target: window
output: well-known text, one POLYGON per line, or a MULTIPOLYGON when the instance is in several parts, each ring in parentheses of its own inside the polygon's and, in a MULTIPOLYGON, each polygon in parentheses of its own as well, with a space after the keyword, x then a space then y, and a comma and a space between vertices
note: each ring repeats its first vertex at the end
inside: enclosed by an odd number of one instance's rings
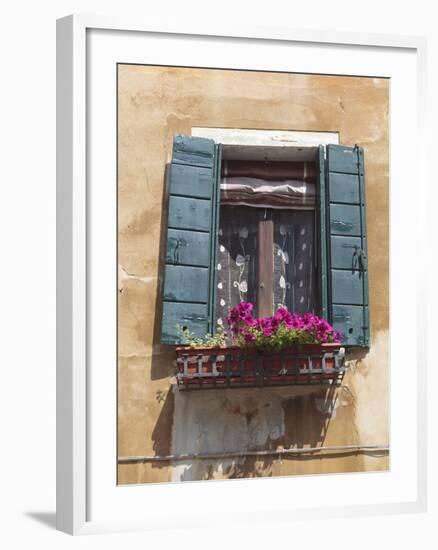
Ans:
POLYGON ((281 305, 300 313, 314 311, 327 319, 344 334, 344 344, 369 345, 368 276, 366 261, 366 233, 363 158, 362 148, 336 145, 302 148, 220 145, 209 139, 176 135, 169 172, 169 200, 167 246, 163 299, 162 343, 179 343, 176 325, 186 326, 200 336, 215 329, 216 325, 224 322, 230 308, 243 300, 254 302, 258 316, 269 315, 281 305))
POLYGON ((220 325, 230 309, 242 301, 251 301, 258 316, 272 315, 278 307, 285 307, 298 313, 317 312, 318 292, 316 277, 317 260, 315 237, 315 209, 316 205, 315 186, 316 171, 314 162, 303 162, 267 160, 266 148, 257 147, 259 155, 263 155, 264 160, 223 160, 220 181, 220 202, 217 265, 216 316, 220 325))

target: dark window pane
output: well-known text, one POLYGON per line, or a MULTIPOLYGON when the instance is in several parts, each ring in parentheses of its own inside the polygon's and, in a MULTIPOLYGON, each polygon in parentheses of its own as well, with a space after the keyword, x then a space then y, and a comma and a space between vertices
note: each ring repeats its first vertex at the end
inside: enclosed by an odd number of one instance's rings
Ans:
POLYGON ((226 325, 229 310, 242 301, 256 302, 257 278, 257 224, 259 217, 259 210, 249 207, 239 207, 223 206, 220 210, 219 248, 218 253, 216 301, 216 316, 218 323, 226 325))
POLYGON ((318 292, 316 284, 315 261, 315 232, 314 228, 315 218, 315 211, 288 211, 272 210, 274 225, 274 278, 273 299, 274 311, 279 307, 285 306, 288 310, 302 314, 306 312, 316 312, 318 292))

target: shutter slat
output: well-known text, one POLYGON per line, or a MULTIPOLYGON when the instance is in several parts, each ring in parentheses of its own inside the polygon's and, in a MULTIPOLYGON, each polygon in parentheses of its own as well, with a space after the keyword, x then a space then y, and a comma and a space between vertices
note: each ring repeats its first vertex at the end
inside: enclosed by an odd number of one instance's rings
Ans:
POLYGON ((170 169, 170 183, 171 181, 170 192, 173 195, 177 195, 210 199, 212 191, 211 186, 211 179, 212 175, 211 168, 202 168, 180 164, 171 164, 170 169))
POLYGON ((209 233, 201 233, 194 231, 189 231, 170 229, 168 231, 166 258, 166 263, 178 265, 178 264, 204 267, 208 267, 210 258, 209 250, 210 242, 210 237, 209 233))
POLYGON ((332 273, 331 277, 332 281, 332 302, 338 304, 347 304, 360 305, 364 304, 364 300, 362 279, 362 275, 360 271, 353 271, 332 269, 332 273))
POLYGON ((212 211, 211 200, 203 200, 171 195, 169 201, 169 227, 180 229, 188 229, 204 231, 210 231, 211 227, 211 215, 212 211))
POLYGON ((358 268, 353 263, 353 253, 361 248, 362 240, 360 237, 348 237, 336 235, 331 235, 331 268, 348 269, 353 270, 358 268))
POLYGON ((328 169, 329 172, 337 172, 345 174, 360 174, 360 169, 358 165, 358 160, 357 151, 353 148, 340 145, 331 145, 327 145, 328 169))
MULTIPOLYGON (((330 204, 330 233, 333 235, 342 235, 361 236, 361 221, 360 206, 345 204, 330 204)), ((329 174, 329 181, 336 181, 337 177, 337 174, 329 174)))
POLYGON ((209 273, 207 268, 178 265, 173 265, 167 264, 165 272, 165 280, 163 296, 164 300, 169 301, 184 301, 197 303, 202 302, 207 303, 209 286, 208 279, 209 273))
POLYGON ((183 164, 196 166, 213 168, 214 164, 215 150, 215 144, 213 140, 202 138, 179 135, 174 137, 172 163, 175 164, 183 164))
POLYGON ((165 313, 162 324, 162 339, 163 343, 174 343, 177 337, 176 332, 176 326, 187 327, 197 337, 204 337, 208 319, 208 308, 206 304, 197 304, 174 302, 165 302, 165 313))
POLYGON ((369 320, 367 254, 365 197, 364 188, 364 164, 363 149, 356 147, 349 147, 338 145, 327 145, 327 166, 326 188, 328 220, 326 225, 329 254, 327 259, 328 273, 329 318, 336 329, 344 333, 344 345, 369 346, 369 320))
POLYGON ((342 331, 344 338, 343 343, 349 345, 366 345, 365 336, 365 331, 361 328, 364 323, 364 310, 362 306, 356 306, 334 305, 333 308, 333 324, 335 325, 336 329, 342 331))
POLYGON ((167 244, 163 291, 163 309, 161 343, 174 344, 181 343, 180 336, 177 332, 177 325, 185 326, 198 337, 202 337, 209 331, 212 260, 211 244, 215 230, 213 213, 216 207, 215 145, 212 140, 187 136, 174 136, 172 161, 169 170, 169 194, 167 244))
POLYGON ((350 174, 336 173, 336 177, 332 179, 330 187, 330 201, 351 204, 360 204, 359 176, 350 174))

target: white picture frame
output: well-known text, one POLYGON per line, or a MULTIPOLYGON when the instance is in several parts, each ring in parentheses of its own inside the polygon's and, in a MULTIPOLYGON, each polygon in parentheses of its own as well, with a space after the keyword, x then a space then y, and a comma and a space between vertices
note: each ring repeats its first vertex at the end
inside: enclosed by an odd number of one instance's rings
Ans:
MULTIPOLYGON (((90 182, 94 177, 94 150, 90 138, 90 100, 96 67, 92 56, 102 47, 92 36, 104 36, 108 56, 115 55, 122 62, 139 62, 131 56, 129 44, 117 54, 118 40, 122 35, 139 44, 141 37, 169 39, 182 45, 196 39, 205 43, 219 39, 232 52, 237 44, 258 44, 262 47, 290 46, 327 48, 335 47, 340 51, 361 51, 372 60, 391 52, 409 55, 416 74, 413 97, 418 103, 408 105, 416 114, 415 142, 411 145, 412 165, 416 167, 415 176, 419 194, 412 240, 425 234, 425 222, 420 215, 426 199, 425 147, 414 147, 424 139, 425 110, 426 44, 424 39, 417 37, 308 31, 280 28, 255 28, 235 27, 232 31, 212 28, 180 28, 176 23, 156 28, 140 22, 103 17, 74 15, 58 20, 57 25, 57 529, 72 534, 164 527, 168 522, 163 505, 166 498, 195 498, 207 498, 208 492, 215 492, 215 498, 226 499, 229 492, 241 491, 250 503, 255 484, 248 485, 248 481, 187 484, 184 489, 167 484, 151 486, 148 490, 154 501, 154 513, 143 517, 118 516, 117 506, 90 516, 93 499, 112 500, 99 485, 92 487, 94 475, 92 443, 98 424, 108 441, 114 437, 116 409, 105 428, 105 415, 91 414, 97 397, 93 368, 99 369, 93 354, 94 338, 90 313, 93 296, 93 277, 90 273, 90 251, 95 250, 90 240, 97 214, 96 196, 90 182)), ((413 359, 416 365, 416 405, 413 431, 417 436, 412 461, 405 464, 415 479, 406 491, 406 498, 382 499, 376 502, 360 501, 332 506, 297 507, 280 500, 274 508, 263 510, 246 510, 253 518, 284 519, 293 510, 296 519, 422 511, 426 511, 426 343, 424 334, 415 324, 417 339, 413 359)), ((413 266, 408 276, 415 275, 418 286, 413 311, 418 311, 427 304, 425 274, 413 266)), ((101 394, 111 395, 99 410, 111 412, 115 375, 107 368, 107 376, 114 378, 110 384, 101 386, 101 394)), ((391 211, 392 225, 406 204, 392 187, 395 199, 391 211)), ((279 480, 263 480, 263 490, 273 494, 279 490, 279 480)), ((119 487, 117 497, 125 508, 133 493, 119 487)), ((175 57, 175 64, 182 64, 168 48, 164 57, 155 53, 158 64, 175 57)), ((390 282, 393 302, 403 283, 390 282)), ((192 525, 206 526, 209 517, 201 514, 192 525)), ((114 127, 109 123, 109 147, 115 147, 114 127)), ((391 244, 395 259, 400 258, 391 227, 391 244)), ((109 473, 116 458, 107 453, 108 467, 101 470, 109 473)), ((418 259, 425 258, 425 244, 420 244, 416 251, 418 259)), ((401 149, 392 152, 391 168, 394 176, 394 167, 401 149)), ((173 525, 186 525, 190 518, 183 515, 173 525)), ((391 387, 395 397, 403 388, 397 384, 391 387)), ((327 72, 333 73, 333 65, 327 63, 327 72)), ((337 74, 347 74, 340 65, 337 74)), ((310 483, 309 478, 302 478, 299 483, 310 483)), ((393 142, 398 139, 392 127, 393 142)), ((105 452, 112 447, 101 444, 105 452)), ((113 184, 114 171, 108 175, 113 184)), ((398 320, 390 310, 393 323, 398 320)), ((351 476, 358 484, 360 476, 351 476)), ((100 216, 105 210, 105 206, 100 206, 100 216)))

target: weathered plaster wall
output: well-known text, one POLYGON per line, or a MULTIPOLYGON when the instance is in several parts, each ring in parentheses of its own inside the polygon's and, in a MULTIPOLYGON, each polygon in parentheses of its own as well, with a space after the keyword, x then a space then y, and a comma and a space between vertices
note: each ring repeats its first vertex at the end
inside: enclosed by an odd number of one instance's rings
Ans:
MULTIPOLYGON (((119 180, 118 184, 119 238, 119 411, 119 456, 138 455, 164 455, 172 453, 228 451, 296 446, 363 444, 386 444, 388 440, 388 121, 389 81, 382 79, 119 65, 119 180), (327 389, 293 388, 227 390, 182 394, 172 389, 171 378, 174 356, 171 349, 159 344, 161 306, 159 302, 166 216, 166 206, 163 198, 165 165, 170 159, 172 139, 175 133, 191 134, 191 127, 219 127, 340 132, 340 142, 347 145, 360 144, 365 150, 372 346, 368 355, 355 357, 342 387, 327 396, 327 389)), ((119 484, 209 478, 377 470, 388 469, 388 456, 345 454, 277 460, 270 457, 216 461, 142 464, 119 465, 119 484)))

